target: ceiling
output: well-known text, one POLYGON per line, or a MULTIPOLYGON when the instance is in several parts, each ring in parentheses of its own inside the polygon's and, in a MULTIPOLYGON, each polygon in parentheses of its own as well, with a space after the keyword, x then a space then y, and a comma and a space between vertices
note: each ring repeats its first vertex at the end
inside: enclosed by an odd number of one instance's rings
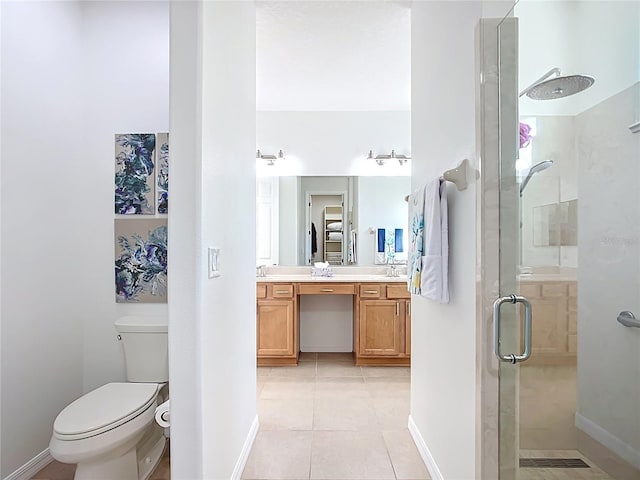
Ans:
POLYGON ((390 1, 263 1, 256 4, 256 41, 257 45, 256 80, 257 110, 319 111, 410 110, 411 70, 411 36, 410 7, 408 2, 390 1))

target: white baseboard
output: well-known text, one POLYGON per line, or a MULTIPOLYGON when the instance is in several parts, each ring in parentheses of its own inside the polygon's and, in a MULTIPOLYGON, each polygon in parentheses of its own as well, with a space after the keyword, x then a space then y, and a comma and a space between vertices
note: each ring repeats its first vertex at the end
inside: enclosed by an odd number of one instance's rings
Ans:
POLYGON ((240 480, 257 434, 259 429, 259 423, 258 416, 256 415, 250 429, 233 472, 230 480, 240 480))
POLYGON ((408 422, 408 429, 415 443, 421 457, 424 462, 432 480, 444 480, 443 476, 438 467, 425 442, 410 414, 408 422))
POLYGON ((34 476, 38 472, 54 460, 50 453, 48 448, 17 469, 2 480, 28 480, 34 476))
POLYGON ((575 426, 635 467, 640 469, 640 451, 636 450, 632 447, 600 426, 578 413, 575 413, 575 426))

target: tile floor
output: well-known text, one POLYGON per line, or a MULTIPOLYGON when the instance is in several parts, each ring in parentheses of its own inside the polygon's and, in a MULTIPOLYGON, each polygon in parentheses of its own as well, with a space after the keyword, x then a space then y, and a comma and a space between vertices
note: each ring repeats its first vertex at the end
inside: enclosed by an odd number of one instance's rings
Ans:
POLYGON ((354 367, 351 354, 302 353, 298 367, 259 367, 257 389, 260 430, 242 476, 243 480, 331 480, 423 480, 430 478, 407 429, 409 411, 410 367, 354 367))
POLYGON ((577 430, 575 426, 575 413, 577 409, 577 366, 556 366, 528 365, 524 363, 520 370, 520 398, 519 417, 520 449, 549 450, 576 450, 578 445, 577 438, 577 430))
MULTIPOLYGON (((243 480, 368 480, 422 480, 430 478, 407 429, 409 409, 410 371, 408 367, 355 367, 349 354, 303 353, 298 367, 258 367, 257 397, 260 430, 242 476, 243 480)), ((609 476, 576 450, 521 450, 521 456, 528 458, 558 457, 565 458, 581 458, 593 468, 587 469, 565 469, 521 468, 519 474, 519 480, 612 480, 609 476)), ((31 480, 72 480, 76 466, 53 462, 34 476, 31 480)), ((149 480, 170 480, 169 450, 149 480)))

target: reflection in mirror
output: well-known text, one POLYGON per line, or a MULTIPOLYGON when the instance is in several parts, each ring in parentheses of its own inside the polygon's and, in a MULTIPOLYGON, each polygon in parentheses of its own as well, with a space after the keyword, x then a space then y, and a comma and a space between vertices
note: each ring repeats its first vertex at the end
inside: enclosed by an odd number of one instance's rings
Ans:
MULTIPOLYGON (((393 239, 402 236, 406 248, 407 224, 407 204, 404 198, 410 191, 410 177, 310 177, 283 176, 279 177, 258 177, 257 182, 256 265, 306 265, 326 261, 334 265, 349 265, 368 266, 380 263, 377 232, 381 229, 394 232, 393 239), (396 230, 402 230, 397 236, 396 230)), ((390 252, 387 245, 384 263, 403 261, 402 252, 390 252)))

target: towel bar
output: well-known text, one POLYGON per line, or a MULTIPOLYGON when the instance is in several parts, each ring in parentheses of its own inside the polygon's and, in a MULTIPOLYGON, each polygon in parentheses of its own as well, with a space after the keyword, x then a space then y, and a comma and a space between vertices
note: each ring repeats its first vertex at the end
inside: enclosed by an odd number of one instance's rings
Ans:
POLYGON ((442 178, 455 184, 458 191, 466 190, 467 186, 467 177, 468 159, 463 159, 457 167, 453 169, 445 171, 442 178))
MULTIPOLYGON (((449 170, 445 171, 441 177, 446 181, 452 182, 456 185, 458 192, 466 189, 468 185, 467 180, 467 172, 469 163, 468 159, 463 159, 456 168, 449 170)), ((405 201, 408 201, 410 195, 406 195, 404 198, 405 201)))

